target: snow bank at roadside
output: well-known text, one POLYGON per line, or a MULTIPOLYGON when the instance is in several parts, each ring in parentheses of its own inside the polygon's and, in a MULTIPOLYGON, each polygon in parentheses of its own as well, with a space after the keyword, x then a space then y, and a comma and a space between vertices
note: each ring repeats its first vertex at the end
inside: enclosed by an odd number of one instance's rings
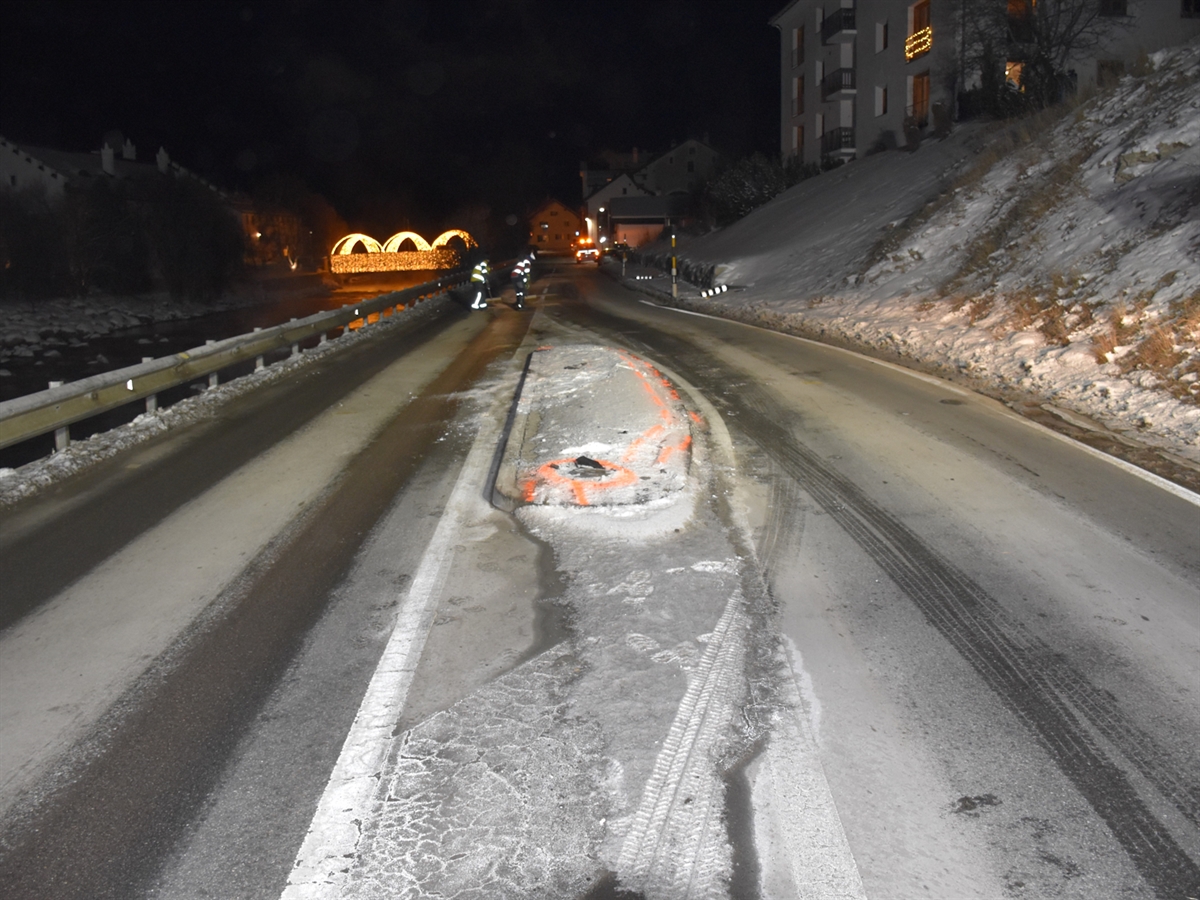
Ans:
POLYGON ((679 255, 696 266, 713 267, 716 282, 732 285, 732 291, 706 300, 690 289, 681 296, 689 306, 775 328, 845 340, 961 375, 986 391, 1026 395, 1085 414, 1142 441, 1200 462, 1200 55, 1200 42, 1153 55, 1149 74, 1125 78, 1117 88, 1072 109, 1006 125, 969 125, 942 142, 926 142, 916 154, 882 153, 802 183, 727 229, 690 242, 679 255))

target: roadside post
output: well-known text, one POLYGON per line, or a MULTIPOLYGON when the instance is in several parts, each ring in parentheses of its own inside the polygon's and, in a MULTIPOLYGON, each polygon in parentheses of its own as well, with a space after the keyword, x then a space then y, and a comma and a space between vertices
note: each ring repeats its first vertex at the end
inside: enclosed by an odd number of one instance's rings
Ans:
POLYGON ((671 268, 672 290, 672 297, 676 299, 678 295, 677 280, 676 240, 676 234, 674 226, 671 226, 671 245, 672 249, 671 268))

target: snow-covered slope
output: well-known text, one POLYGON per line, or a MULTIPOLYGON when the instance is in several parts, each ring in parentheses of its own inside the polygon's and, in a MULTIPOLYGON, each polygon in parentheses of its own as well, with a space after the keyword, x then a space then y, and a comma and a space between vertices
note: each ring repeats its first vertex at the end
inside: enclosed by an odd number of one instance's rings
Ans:
POLYGON ((692 264, 715 267, 716 280, 734 288, 709 300, 686 291, 687 304, 796 332, 830 335, 962 373, 987 390, 1019 393, 1096 418, 1115 430, 1200 462, 1200 42, 1153 55, 1146 75, 1126 77, 1117 88, 1076 106, 1014 123, 965 126, 945 141, 928 141, 915 153, 880 153, 800 184, 729 228, 695 240, 680 252, 692 264))

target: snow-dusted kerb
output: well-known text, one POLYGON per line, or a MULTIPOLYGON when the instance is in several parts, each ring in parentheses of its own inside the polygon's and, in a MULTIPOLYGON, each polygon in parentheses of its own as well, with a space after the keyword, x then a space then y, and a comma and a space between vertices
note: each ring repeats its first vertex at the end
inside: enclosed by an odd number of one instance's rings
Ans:
POLYGON ((294 354, 298 344, 308 338, 339 328, 352 328, 377 320, 386 310, 437 294, 465 281, 465 274, 459 271, 427 283, 303 318, 264 330, 244 334, 162 358, 105 373, 0 403, 0 449, 61 428, 70 424, 147 397, 167 389, 290 345, 294 354))
POLYGON ((531 354, 495 484, 494 503, 510 511, 523 504, 582 507, 651 507, 669 504, 686 488, 692 442, 691 427, 695 414, 686 410, 675 387, 650 363, 624 350, 592 345, 542 348, 531 354))

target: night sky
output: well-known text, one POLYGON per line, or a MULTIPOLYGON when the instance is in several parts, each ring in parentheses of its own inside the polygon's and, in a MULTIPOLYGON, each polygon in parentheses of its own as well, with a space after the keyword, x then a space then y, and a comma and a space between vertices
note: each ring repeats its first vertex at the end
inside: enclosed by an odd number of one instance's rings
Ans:
POLYGON ((579 160, 598 160, 605 149, 659 151, 690 137, 705 139, 723 153, 778 152, 778 33, 766 23, 785 0, 644 0, 637 2, 363 0, 266 2, 6 2, 0 4, 0 134, 14 142, 91 151, 114 129, 133 140, 145 160, 163 144, 174 159, 226 187, 252 193, 281 182, 301 183, 326 197, 353 227, 382 235, 404 228, 426 231, 523 214, 548 194, 573 204, 580 201, 579 160))

